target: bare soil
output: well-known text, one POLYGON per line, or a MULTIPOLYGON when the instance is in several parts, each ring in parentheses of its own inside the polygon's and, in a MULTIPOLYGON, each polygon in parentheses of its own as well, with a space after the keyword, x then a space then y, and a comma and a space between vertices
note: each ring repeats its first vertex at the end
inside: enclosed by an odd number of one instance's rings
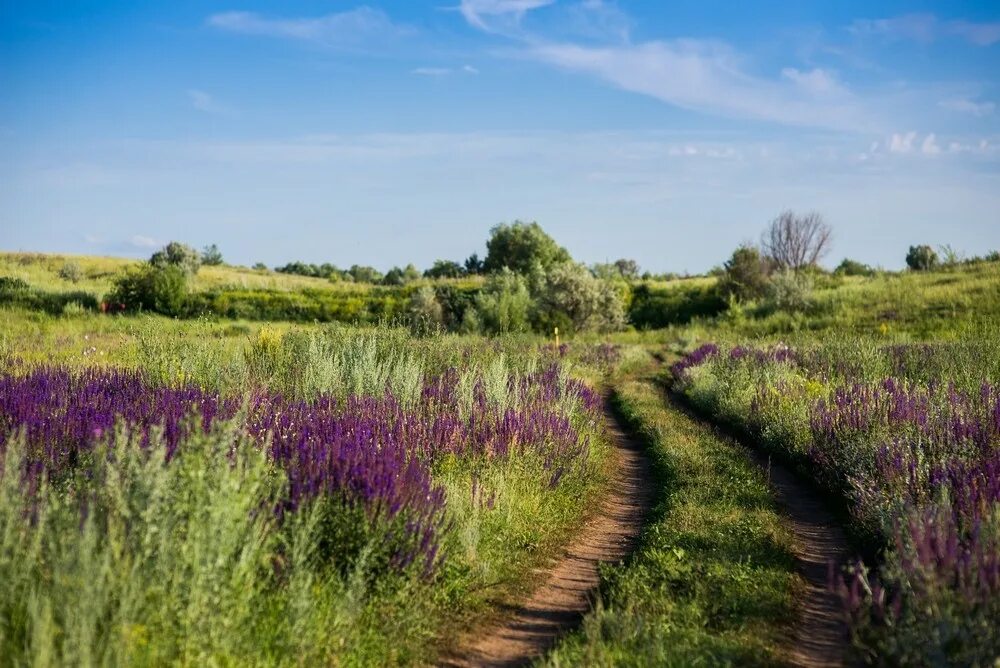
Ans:
POLYGON ((794 549, 800 570, 806 582, 799 605, 799 622, 790 632, 787 649, 787 655, 791 665, 812 668, 844 666, 848 638, 843 609, 838 598, 829 586, 833 572, 844 564, 851 554, 846 536, 836 518, 816 491, 797 477, 790 469, 751 449, 754 460, 767 471, 771 488, 794 536, 794 549))
POLYGON ((606 403, 605 416, 613 446, 612 477, 600 508, 586 522, 577 536, 544 574, 543 583, 527 600, 504 611, 504 616, 494 627, 481 630, 463 642, 457 652, 442 663, 447 666, 516 666, 528 663, 552 647, 565 632, 576 626, 591 608, 599 581, 600 564, 619 563, 632 553, 653 497, 648 461, 639 442, 626 435, 614 413, 606 403))

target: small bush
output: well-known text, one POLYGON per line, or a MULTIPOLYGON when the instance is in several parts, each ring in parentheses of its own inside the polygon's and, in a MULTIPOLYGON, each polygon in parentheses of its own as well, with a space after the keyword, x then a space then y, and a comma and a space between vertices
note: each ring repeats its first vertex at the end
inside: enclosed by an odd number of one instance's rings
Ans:
POLYGON ((172 264, 156 265, 150 263, 139 267, 130 269, 118 278, 109 299, 112 303, 125 305, 126 310, 145 310, 172 316, 178 316, 184 313, 188 295, 187 284, 187 275, 181 267, 172 264))
POLYGON ((938 256, 934 249, 928 245, 919 245, 910 247, 906 256, 906 264, 911 270, 918 271, 923 271, 930 270, 939 264, 938 256))
POLYGON ((202 263, 202 256, 192 247, 176 241, 172 241, 151 256, 149 263, 155 267, 162 268, 169 266, 180 268, 187 276, 196 274, 202 263))
POLYGON ((848 258, 846 258, 834 269, 834 274, 840 276, 874 276, 875 270, 868 265, 848 258))
POLYGON ((423 286, 414 292, 410 298, 409 311, 411 331, 421 335, 440 331, 444 321, 444 312, 441 304, 438 300, 434 289, 429 286, 423 286))
POLYGON ((60 278, 75 284, 76 283, 83 278, 83 272, 81 267, 77 261, 68 261, 63 264, 58 273, 60 278))
POLYGON ((774 310, 792 312, 801 312, 806 310, 811 302, 813 283, 812 277, 803 272, 797 272, 790 270, 784 270, 773 276, 768 287, 767 306, 769 310, 774 310))

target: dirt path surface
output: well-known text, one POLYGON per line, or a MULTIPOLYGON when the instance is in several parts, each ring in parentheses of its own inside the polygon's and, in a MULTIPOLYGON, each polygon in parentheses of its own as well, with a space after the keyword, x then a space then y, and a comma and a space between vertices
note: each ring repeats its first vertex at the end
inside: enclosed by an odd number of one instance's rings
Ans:
POLYGON ((484 629, 455 655, 442 662, 444 666, 516 666, 526 664, 554 645, 561 635, 578 624, 592 604, 593 594, 599 583, 598 566, 603 563, 620 562, 632 552, 653 498, 648 461, 639 443, 625 434, 617 418, 606 402, 605 415, 613 445, 613 476, 600 510, 587 521, 577 536, 547 572, 547 578, 528 600, 509 609, 506 618, 493 628, 484 629))
POLYGON ((841 566, 851 555, 846 537, 837 520, 814 490, 799 479, 792 471, 750 448, 751 456, 766 470, 777 501, 788 520, 788 524, 794 536, 795 550, 800 569, 807 582, 800 605, 800 619, 789 640, 789 659, 792 665, 806 667, 831 667, 843 665, 847 639, 842 609, 837 597, 828 586, 832 568, 841 566))

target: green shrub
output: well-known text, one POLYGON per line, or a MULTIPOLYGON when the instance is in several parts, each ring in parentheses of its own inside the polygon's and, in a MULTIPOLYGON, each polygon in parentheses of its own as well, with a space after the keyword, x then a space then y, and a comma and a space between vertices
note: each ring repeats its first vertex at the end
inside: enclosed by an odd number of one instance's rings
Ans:
POLYGON ((938 257, 936 252, 928 245, 919 245, 910 247, 906 256, 906 263, 909 268, 916 271, 925 271, 934 268, 938 263, 938 257))
POLYGON ((612 282, 598 279, 582 264, 567 262, 552 266, 545 274, 537 294, 537 319, 539 331, 550 331, 556 326, 561 326, 561 331, 593 331, 608 332, 623 329, 625 322, 624 302, 612 282))
POLYGON ((148 263, 141 266, 127 269, 116 281, 108 300, 115 304, 123 304, 127 311, 150 311, 170 316, 179 316, 185 314, 188 296, 187 275, 181 267, 173 264, 157 264, 148 263))
POLYGON ((834 270, 834 275, 847 276, 871 276, 875 275, 875 270, 868 265, 848 258, 845 258, 834 270))
POLYGON ((743 245, 736 249, 729 260, 725 262, 719 285, 720 293, 726 297, 733 296, 741 300, 755 300, 765 295, 767 289, 769 269, 768 264, 757 248, 747 245, 743 245))
POLYGON ((492 333, 526 332, 531 330, 530 322, 534 304, 525 278, 509 269, 505 268, 490 277, 476 298, 475 307, 475 318, 485 331, 492 333))
POLYGON ((686 324, 697 318, 713 317, 723 312, 728 304, 715 285, 682 284, 656 289, 644 283, 634 287, 628 318, 635 327, 643 329, 660 328, 678 324, 686 324))
POLYGON ((803 312, 809 307, 812 298, 813 284, 813 279, 808 273, 785 270, 774 275, 768 285, 766 310, 772 311, 803 312))
POLYGON ((180 268, 186 275, 195 275, 202 264, 202 256, 192 247, 173 240, 162 249, 154 253, 150 258, 149 263, 155 267, 162 268, 170 266, 180 268))
POLYGON ((75 284, 83 277, 83 272, 81 267, 77 261, 68 261, 63 264, 58 273, 60 278, 75 284))

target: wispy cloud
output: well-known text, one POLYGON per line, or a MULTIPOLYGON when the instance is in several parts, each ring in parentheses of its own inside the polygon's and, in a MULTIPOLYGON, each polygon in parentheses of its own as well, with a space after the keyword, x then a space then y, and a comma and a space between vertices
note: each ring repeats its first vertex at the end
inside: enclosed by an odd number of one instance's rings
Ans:
POLYGON ((458 9, 469 24, 489 32, 498 32, 517 25, 527 12, 553 4, 556 0, 461 0, 458 9))
POLYGON ((228 115, 232 113, 231 109, 217 102, 213 96, 204 91, 196 89, 188 89, 187 95, 193 107, 198 110, 209 114, 218 115, 228 115))
POLYGON ((978 117, 983 117, 991 115, 995 110, 995 104, 989 101, 983 102, 977 102, 967 98, 957 98, 940 101, 939 106, 949 110, 972 115, 978 117))
POLYGON ((255 12, 235 11, 212 14, 206 21, 207 25, 217 29, 235 33, 287 39, 318 44, 325 46, 350 48, 362 45, 372 40, 412 34, 413 28, 394 23, 383 11, 364 6, 352 10, 315 17, 277 18, 264 16, 255 12))
POLYGON ((129 240, 129 245, 139 249, 154 249, 159 248, 165 244, 161 241, 145 235, 133 235, 129 240))
POLYGON ((855 98, 829 72, 822 70, 801 71, 786 67, 780 79, 769 79, 744 72, 741 55, 724 43, 697 40, 650 41, 634 45, 591 47, 574 44, 542 44, 526 46, 526 53, 529 57, 567 69, 593 75, 625 90, 648 95, 678 107, 733 117, 750 118, 804 126, 860 130, 871 124, 855 98))
POLYGON ((418 67, 412 70, 411 73, 419 76, 436 77, 442 77, 457 73, 461 73, 474 75, 479 74, 479 70, 470 65, 465 65, 458 69, 454 69, 450 67, 418 67))
POLYGON ((848 29, 857 36, 866 37, 876 36, 888 39, 903 39, 926 43, 948 37, 960 38, 979 46, 989 46, 1000 41, 1000 22, 975 22, 964 20, 942 20, 932 14, 907 14, 894 17, 874 19, 860 19, 853 22, 848 29))
POLYGON ((419 67, 412 70, 412 74, 423 76, 437 77, 449 75, 453 72, 450 68, 442 67, 419 67))

